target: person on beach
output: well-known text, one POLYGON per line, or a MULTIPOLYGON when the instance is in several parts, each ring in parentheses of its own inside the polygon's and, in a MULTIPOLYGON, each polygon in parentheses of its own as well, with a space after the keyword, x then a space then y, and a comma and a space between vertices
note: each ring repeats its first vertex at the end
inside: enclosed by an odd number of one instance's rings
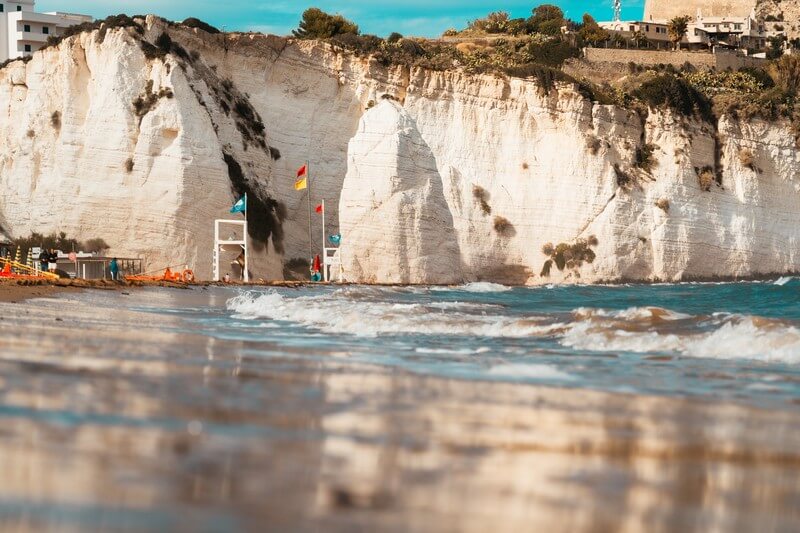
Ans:
POLYGON ((40 265, 40 272, 44 272, 48 271, 49 257, 49 251, 45 248, 43 246, 38 257, 40 265))
POLYGON ((231 278, 230 273, 226 273, 223 278, 223 282, 226 283, 230 283, 231 278))
POLYGON ((117 281, 119 280, 119 267, 117 258, 113 258, 109 264, 109 268, 111 275, 112 280, 117 281))
POLYGON ((57 267, 58 253, 55 249, 51 249, 48 258, 48 271, 55 273, 57 267))

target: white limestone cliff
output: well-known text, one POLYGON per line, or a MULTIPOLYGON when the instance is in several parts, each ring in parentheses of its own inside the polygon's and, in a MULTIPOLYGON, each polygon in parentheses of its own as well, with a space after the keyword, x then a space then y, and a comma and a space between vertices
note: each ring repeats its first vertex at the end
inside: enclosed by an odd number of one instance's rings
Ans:
MULTIPOLYGON (((168 25, 148 16, 143 37, 128 29, 82 35, 0 70, 0 227, 15 236, 62 230, 77 238, 104 237, 116 255, 143 255, 151 267, 189 262, 201 278, 210 277, 213 218, 224 218, 236 197, 234 190, 250 190, 260 207, 251 209, 259 253, 250 261, 256 276, 280 278, 282 262, 308 256, 307 198, 292 187, 295 170, 310 159, 313 204, 326 199, 328 234, 342 231, 345 274, 350 281, 432 283, 486 280, 508 283, 536 283, 740 277, 800 271, 798 215, 800 211, 800 160, 788 125, 723 119, 717 127, 653 111, 644 122, 632 111, 593 104, 566 83, 544 92, 536 81, 382 66, 324 43, 255 35, 216 35, 168 25), (573 261, 542 276, 545 244, 571 246, 584 238, 595 261, 573 261), (163 32, 190 54, 174 51, 161 58, 147 59, 139 41, 155 42, 163 32), (634 165, 636 150, 654 144, 653 167, 646 171, 634 165), (149 89, 153 95, 172 93, 156 99, 139 120, 132 103, 149 89), (703 191, 698 176, 706 166, 717 172, 720 182, 703 191), (255 119, 243 118, 235 103, 252 108, 255 119), (53 126, 53 111, 61 111, 60 127, 53 126), (752 154, 753 163, 745 166, 743 152, 752 154)), ((313 249, 321 249, 321 217, 313 217, 313 249)))
POLYGON ((420 135, 412 118, 399 104, 386 100, 363 117, 356 134, 350 142, 348 158, 348 171, 341 194, 340 213, 340 228, 346 238, 340 250, 343 268, 348 277, 366 282, 397 283, 423 283, 435 278, 438 283, 456 283, 462 279, 461 260, 451 214, 445 200, 442 182, 433 154, 420 135))

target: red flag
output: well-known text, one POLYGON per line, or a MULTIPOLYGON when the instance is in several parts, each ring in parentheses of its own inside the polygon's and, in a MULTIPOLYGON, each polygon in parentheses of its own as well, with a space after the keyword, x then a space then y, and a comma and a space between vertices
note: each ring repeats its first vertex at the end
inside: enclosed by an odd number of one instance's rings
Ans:
POLYGON ((323 206, 322 204, 318 204, 315 209, 316 213, 323 213, 323 206))
POLYGON ((307 171, 307 167, 308 166, 304 165, 297 171, 297 178, 299 178, 302 176, 306 175, 307 171))

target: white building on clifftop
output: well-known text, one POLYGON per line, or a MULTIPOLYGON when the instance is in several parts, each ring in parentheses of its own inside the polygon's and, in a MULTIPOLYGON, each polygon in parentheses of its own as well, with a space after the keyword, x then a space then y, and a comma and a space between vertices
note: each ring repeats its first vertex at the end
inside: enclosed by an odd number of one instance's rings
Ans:
POLYGON ((57 12, 41 13, 34 13, 34 6, 35 0, 0 0, 0 62, 30 55, 42 47, 50 36, 59 36, 67 27, 94 20, 91 16, 57 12))

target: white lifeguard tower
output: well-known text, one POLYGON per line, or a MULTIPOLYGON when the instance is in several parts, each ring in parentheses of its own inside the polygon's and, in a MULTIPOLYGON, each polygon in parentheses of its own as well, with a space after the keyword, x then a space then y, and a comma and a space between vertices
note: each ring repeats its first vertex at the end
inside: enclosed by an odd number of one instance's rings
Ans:
POLYGON ((242 270, 242 278, 245 283, 249 282, 249 254, 247 240, 247 220, 240 220, 218 219, 215 222, 215 240, 213 257, 214 267, 213 271, 214 281, 220 281, 220 261, 222 252, 233 252, 241 250, 244 256, 244 262, 242 270), (227 234, 223 232, 227 232, 228 239, 220 236, 227 234))
POLYGON ((322 237, 323 259, 322 265, 323 273, 323 279, 326 283, 331 281, 331 267, 338 266, 338 281, 343 283, 343 273, 340 254, 338 253, 339 249, 338 247, 329 247, 328 244, 326 230, 326 221, 325 217, 326 213, 325 206, 325 200, 323 199, 321 203, 322 207, 322 237))

